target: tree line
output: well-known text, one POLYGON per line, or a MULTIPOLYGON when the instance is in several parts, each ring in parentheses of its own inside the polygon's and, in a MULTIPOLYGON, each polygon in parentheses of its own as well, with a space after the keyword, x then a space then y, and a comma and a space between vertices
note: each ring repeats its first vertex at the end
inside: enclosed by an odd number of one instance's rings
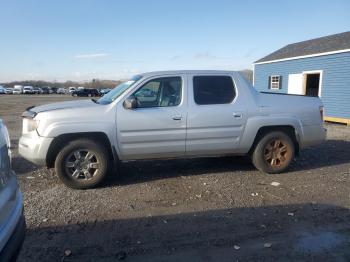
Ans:
MULTIPOLYGON (((70 81, 60 82, 37 80, 14 81, 0 84, 3 86, 9 87, 13 87, 15 85, 31 86, 38 87, 58 87, 56 88, 63 87, 67 88, 70 87, 76 87, 83 86, 86 88, 95 88, 99 89, 108 88, 113 88, 122 82, 124 81, 120 80, 108 80, 92 79, 91 81, 83 82, 70 81)), ((239 72, 245 77, 246 77, 249 82, 252 83, 253 75, 253 71, 251 70, 243 70, 239 72)))
POLYGON ((82 86, 86 88, 95 88, 99 89, 108 88, 113 88, 117 85, 123 81, 119 80, 105 80, 93 79, 93 80, 86 82, 67 81, 63 82, 56 82, 50 81, 36 80, 14 81, 5 83, 1 83, 2 86, 11 87, 15 85, 29 86, 38 87, 58 87, 56 88, 63 87, 67 88, 70 87, 77 87, 82 86))

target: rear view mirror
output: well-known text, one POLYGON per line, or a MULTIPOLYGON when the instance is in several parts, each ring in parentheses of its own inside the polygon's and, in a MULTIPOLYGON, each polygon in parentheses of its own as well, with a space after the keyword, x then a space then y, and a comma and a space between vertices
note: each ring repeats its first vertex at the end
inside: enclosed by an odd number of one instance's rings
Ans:
POLYGON ((127 98, 124 102, 123 105, 125 109, 134 109, 138 107, 138 103, 137 98, 133 97, 131 97, 127 98))

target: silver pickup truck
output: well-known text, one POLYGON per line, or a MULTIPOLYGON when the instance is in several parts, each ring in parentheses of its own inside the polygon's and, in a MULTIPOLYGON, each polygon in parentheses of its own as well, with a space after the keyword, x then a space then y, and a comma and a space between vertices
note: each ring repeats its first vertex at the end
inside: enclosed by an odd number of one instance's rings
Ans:
POLYGON ((225 71, 168 71, 166 72, 155 72, 138 75, 123 83, 98 100, 76 100, 28 108, 23 114, 23 133, 19 143, 19 152, 25 158, 37 164, 55 168, 57 174, 66 185, 73 188, 90 188, 98 185, 119 161, 228 155, 250 155, 256 168, 267 173, 279 173, 286 170, 300 149, 320 143, 325 139, 326 131, 323 127, 323 107, 320 98, 290 95, 259 93, 237 72, 225 71))

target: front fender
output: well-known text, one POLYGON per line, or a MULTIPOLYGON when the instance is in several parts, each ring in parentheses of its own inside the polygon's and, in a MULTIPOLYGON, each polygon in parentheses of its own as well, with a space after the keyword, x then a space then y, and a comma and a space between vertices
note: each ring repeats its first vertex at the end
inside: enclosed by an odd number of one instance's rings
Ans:
POLYGON ((116 142, 116 133, 115 135, 116 130, 115 123, 110 121, 104 120, 99 121, 90 122, 82 121, 76 121, 72 122, 64 121, 59 122, 57 121, 50 123, 46 128, 38 129, 38 134, 43 137, 56 138, 63 135, 70 135, 74 136, 76 134, 102 133, 106 135, 111 145, 112 149, 115 150, 117 155, 119 156, 120 152, 116 142))
POLYGON ((71 133, 94 132, 102 132, 106 134, 110 139, 113 137, 113 130, 115 130, 115 122, 101 120, 99 121, 81 121, 76 121, 56 121, 49 124, 45 127, 41 128, 39 125, 38 131, 39 135, 45 137, 49 137, 53 138, 64 134, 71 133))

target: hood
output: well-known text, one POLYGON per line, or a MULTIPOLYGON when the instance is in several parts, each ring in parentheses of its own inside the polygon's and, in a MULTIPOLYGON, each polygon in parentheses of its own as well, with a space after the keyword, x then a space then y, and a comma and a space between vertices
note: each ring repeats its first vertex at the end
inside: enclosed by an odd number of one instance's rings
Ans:
POLYGON ((66 109, 80 108, 89 107, 96 107, 100 105, 95 103, 91 100, 73 100, 75 101, 70 101, 54 103, 43 105, 35 107, 30 108, 26 109, 29 110, 32 112, 38 113, 43 112, 55 110, 66 109))

